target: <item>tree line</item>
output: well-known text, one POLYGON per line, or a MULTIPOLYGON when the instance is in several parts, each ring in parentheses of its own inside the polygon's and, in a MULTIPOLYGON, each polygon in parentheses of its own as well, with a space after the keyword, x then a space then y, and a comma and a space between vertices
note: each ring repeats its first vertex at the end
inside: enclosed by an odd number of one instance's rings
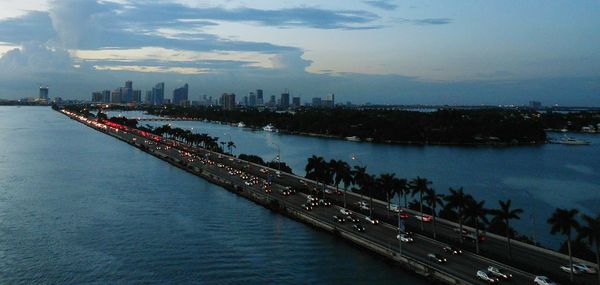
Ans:
POLYGON ((534 111, 499 109, 495 108, 471 110, 459 109, 441 109, 434 112, 422 112, 394 110, 336 108, 330 109, 301 108, 293 112, 278 112, 266 110, 260 111, 254 108, 248 109, 224 110, 219 107, 196 107, 186 108, 175 106, 164 106, 162 107, 148 107, 144 109, 150 114, 160 116, 193 118, 232 123, 244 122, 246 125, 257 128, 270 124, 283 131, 294 133, 316 134, 342 138, 355 136, 361 139, 375 142, 396 143, 437 144, 533 144, 545 143, 546 137, 542 123, 538 117, 529 114, 534 111))

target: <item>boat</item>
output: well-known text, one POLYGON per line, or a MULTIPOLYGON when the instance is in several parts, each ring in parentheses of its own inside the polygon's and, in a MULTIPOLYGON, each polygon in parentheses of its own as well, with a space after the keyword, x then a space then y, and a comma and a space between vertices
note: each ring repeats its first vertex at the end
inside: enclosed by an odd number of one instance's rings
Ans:
POLYGON ((552 143, 570 145, 588 145, 591 143, 588 141, 575 139, 567 136, 566 135, 561 139, 552 141, 552 143))
POLYGON ((277 130, 272 124, 269 124, 263 127, 264 132, 265 131, 270 132, 278 132, 278 128, 277 130))
POLYGON ((246 127, 246 126, 243 122, 239 122, 237 125, 237 127, 242 128, 246 127))
POLYGON ((345 137, 346 140, 351 141, 355 141, 357 142, 362 140, 359 137, 355 136, 348 136, 350 137, 345 137))

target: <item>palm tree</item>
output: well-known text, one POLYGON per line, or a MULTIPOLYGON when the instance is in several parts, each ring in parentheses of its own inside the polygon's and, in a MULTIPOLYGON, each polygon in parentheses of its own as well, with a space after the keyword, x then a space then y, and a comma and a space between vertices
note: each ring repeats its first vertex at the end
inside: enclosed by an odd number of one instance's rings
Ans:
MULTIPOLYGON (((431 181, 427 180, 426 178, 416 177, 411 181, 410 186, 412 190, 412 196, 413 196, 418 193, 419 195, 419 200, 421 216, 423 213, 423 194, 429 189, 429 185, 431 185, 431 181)), ((424 228, 423 223, 423 219, 421 219, 420 222, 421 230, 425 229, 424 228)))
POLYGON ((382 189, 386 195, 386 200, 388 204, 388 208, 387 206, 388 211, 386 211, 388 216, 389 216, 389 212, 391 201, 391 197, 393 197, 394 192, 396 188, 395 187, 395 174, 391 173, 383 173, 385 174, 380 174, 379 178, 377 178, 378 184, 382 189))
POLYGON ((442 205, 444 196, 443 194, 437 194, 435 190, 431 188, 429 188, 426 192, 426 197, 425 195, 424 199, 427 204, 431 209, 432 217, 433 234, 433 238, 436 239, 436 211, 437 205, 442 205))
MULTIPOLYGON (((318 157, 314 155, 313 156, 309 158, 306 166, 305 167, 306 175, 305 177, 316 181, 318 188, 319 182, 324 176, 325 169, 327 168, 327 164, 323 157, 318 157)), ((325 183, 324 180, 323 183, 325 183)))
MULTIPOLYGON (((587 215, 583 215, 583 219, 585 224, 579 228, 577 239, 581 240, 582 239, 586 239, 592 249, 595 244, 596 265, 600 264, 600 213, 595 218, 587 215)), ((598 276, 599 280, 600 285, 600 273, 598 276)))
POLYGON ((364 179, 364 181, 363 188, 365 192, 369 193, 369 217, 372 217, 372 208, 373 210, 372 203, 373 198, 375 187, 376 189, 377 184, 377 180, 375 175, 371 175, 367 174, 364 179))
POLYGON ((480 236, 479 233, 480 223, 488 223, 487 216, 489 210, 484 207, 485 201, 478 202, 471 197, 467 201, 466 207, 464 213, 467 221, 473 222, 475 226, 475 233, 476 253, 479 254, 479 240, 480 236))
POLYGON ((511 230, 508 222, 512 219, 520 219, 519 215, 523 213, 523 210, 519 208, 515 209, 511 209, 511 205, 512 201, 509 199, 505 201, 498 200, 500 207, 499 209, 493 209, 489 211, 495 217, 492 219, 496 220, 503 221, 506 227, 506 233, 508 253, 509 259, 511 259, 511 245, 510 240, 511 230))
MULTIPOLYGON (((353 181, 354 179, 355 184, 362 188, 365 183, 365 178, 368 174, 366 172, 367 167, 363 167, 357 166, 355 165, 353 170, 352 171, 353 181)), ((361 189, 359 192, 361 196, 361 202, 363 198, 363 193, 361 189)))
POLYGON ((236 146, 234 142, 233 141, 229 141, 228 143, 227 141, 227 146, 231 155, 233 155, 232 149, 235 148, 236 148, 236 146))
POLYGON ((473 198, 469 195, 464 193, 463 188, 461 187, 457 189, 449 188, 450 195, 448 195, 444 198, 448 204, 446 206, 452 209, 456 209, 458 217, 459 225, 459 239, 462 244, 463 238, 462 239, 463 231, 463 222, 464 214, 467 202, 473 198))
POLYGON ((344 208, 346 208, 346 197, 347 189, 353 182, 352 171, 348 163, 344 161, 340 160, 338 160, 336 164, 335 174, 335 178, 336 192, 338 188, 340 183, 344 183, 344 208))
POLYGON ((573 229, 577 230, 580 226, 576 218, 578 211, 577 209, 573 209, 569 210, 565 209, 557 208, 551 217, 546 221, 552 225, 551 232, 553 235, 559 232, 562 234, 567 236, 567 242, 570 266, 570 280, 573 281, 573 264, 571 248, 571 234, 573 229))
MULTIPOLYGON (((400 195, 404 196, 404 208, 407 208, 407 196, 410 192, 409 185, 407 180, 403 178, 394 178, 394 183, 395 193, 400 196, 400 195)), ((400 201, 399 199, 398 206, 399 208, 400 206, 400 201)))

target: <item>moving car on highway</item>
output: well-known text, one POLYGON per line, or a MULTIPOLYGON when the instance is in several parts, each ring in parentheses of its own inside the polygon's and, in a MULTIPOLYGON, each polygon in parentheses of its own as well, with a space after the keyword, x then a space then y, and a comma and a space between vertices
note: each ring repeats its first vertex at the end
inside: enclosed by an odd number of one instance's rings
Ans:
POLYGON ((432 220, 432 216, 424 214, 419 214, 415 215, 415 217, 416 219, 424 222, 428 222, 432 220))
MULTIPOLYGON (((571 272, 571 268, 568 264, 566 265, 560 266, 560 269, 563 271, 567 273, 569 273, 571 272)), ((583 272, 578 268, 573 265, 572 270, 574 275, 575 274, 579 274, 583 272)))
POLYGON ((368 222, 375 225, 379 224, 379 220, 375 219, 371 217, 368 216, 364 219, 368 222))
POLYGON ((365 229, 363 225, 359 224, 354 224, 353 227, 353 229, 359 232, 365 232, 365 229))
POLYGON ((407 234, 402 233, 398 235, 397 234, 397 239, 401 241, 402 242, 413 242, 414 240, 411 236, 407 234))
POLYGON ((428 259, 440 264, 448 262, 447 261, 447 259, 441 255, 439 254, 433 253, 429 253, 427 256, 428 259))
POLYGON ((462 254, 462 250, 453 246, 445 246, 444 245, 443 250, 445 253, 449 253, 453 255, 458 255, 462 254))
POLYGON ((498 268, 494 266, 489 266, 487 269, 488 272, 492 275, 499 278, 504 280, 508 280, 512 279, 513 275, 509 273, 501 270, 498 268))
POLYGON ((534 283, 538 285, 556 285, 558 284, 552 281, 552 280, 545 276, 536 276, 534 279, 534 283))
POLYGON ((482 270, 478 270, 476 273, 476 277, 479 279, 480 279, 489 283, 496 283, 500 281, 498 278, 494 277, 493 277, 487 272, 482 270))

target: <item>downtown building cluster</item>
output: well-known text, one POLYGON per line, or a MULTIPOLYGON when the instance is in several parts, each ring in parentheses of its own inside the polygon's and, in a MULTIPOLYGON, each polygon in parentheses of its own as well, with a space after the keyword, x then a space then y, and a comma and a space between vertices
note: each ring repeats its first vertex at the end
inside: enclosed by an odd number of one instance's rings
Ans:
POLYGON ((189 86, 187 83, 173 90, 171 98, 165 98, 165 83, 161 82, 154 85, 151 89, 143 92, 139 89, 133 89, 133 81, 126 81, 124 86, 116 88, 113 90, 105 90, 92 92, 91 99, 92 103, 137 105, 137 104, 154 105, 175 105, 184 107, 195 106, 220 106, 224 109, 229 110, 240 108, 255 108, 264 109, 287 110, 300 108, 301 106, 319 108, 333 108, 335 104, 334 94, 327 95, 325 98, 316 97, 309 103, 302 104, 300 97, 292 97, 289 91, 284 91, 278 96, 275 95, 265 96, 263 89, 258 89, 241 98, 236 99, 236 94, 232 93, 224 93, 215 100, 212 96, 202 95, 201 100, 189 101, 189 86))
POLYGON ((164 82, 157 83, 151 90, 146 90, 143 97, 142 94, 142 90, 137 89, 133 89, 133 81, 126 81, 124 87, 119 87, 111 91, 109 90, 98 91, 92 92, 91 102, 96 103, 123 104, 142 104, 154 105, 173 104, 185 106, 190 104, 188 98, 188 92, 189 88, 187 83, 182 87, 174 89, 173 92, 172 99, 165 98, 165 86, 164 82))

